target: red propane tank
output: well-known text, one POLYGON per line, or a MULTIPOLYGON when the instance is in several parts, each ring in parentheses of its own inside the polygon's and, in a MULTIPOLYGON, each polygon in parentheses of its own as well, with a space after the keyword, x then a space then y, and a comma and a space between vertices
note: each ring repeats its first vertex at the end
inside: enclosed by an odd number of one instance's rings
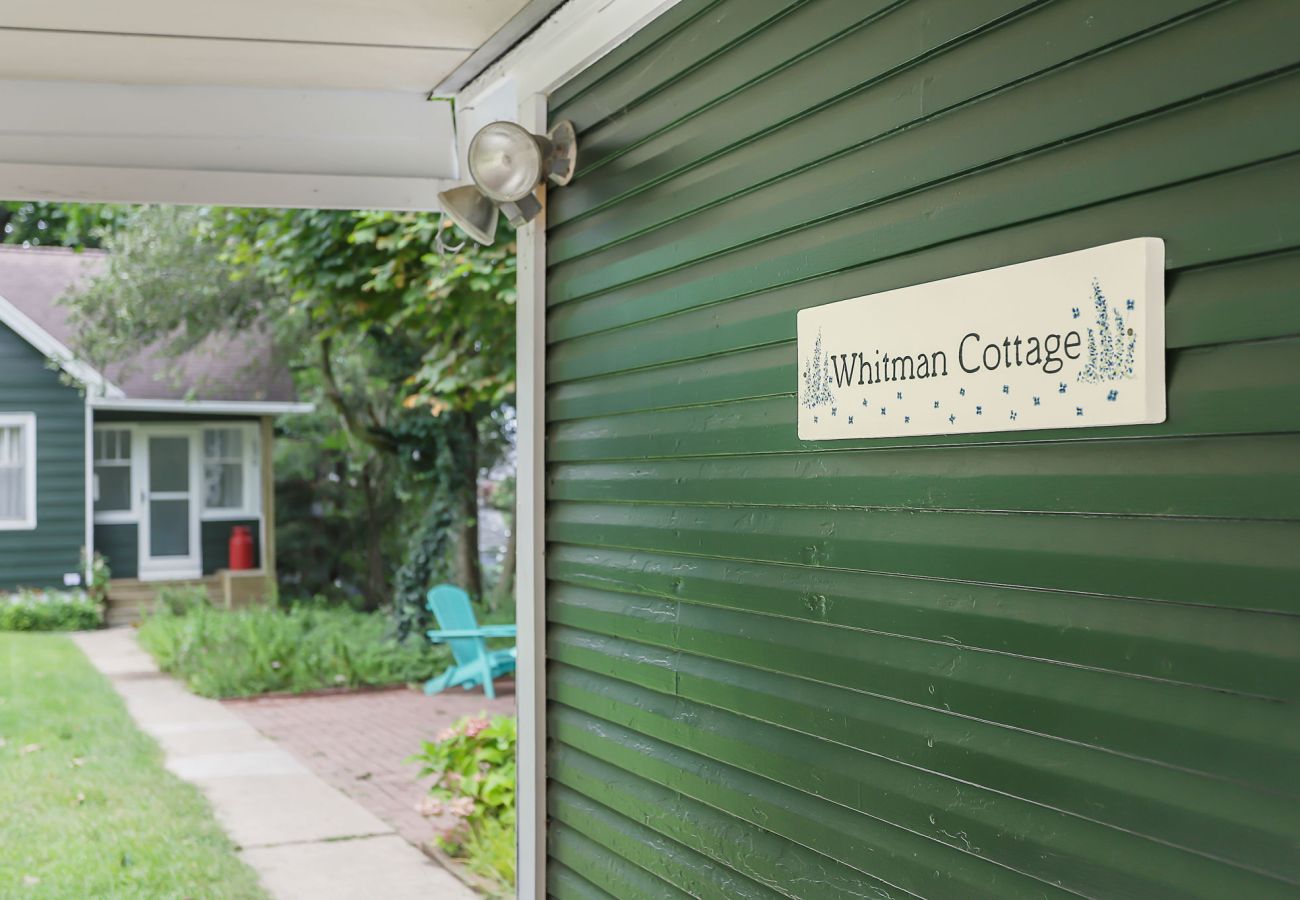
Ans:
POLYGON ((233 526, 229 541, 229 570, 247 570, 253 568, 253 541, 250 530, 247 526, 233 526))

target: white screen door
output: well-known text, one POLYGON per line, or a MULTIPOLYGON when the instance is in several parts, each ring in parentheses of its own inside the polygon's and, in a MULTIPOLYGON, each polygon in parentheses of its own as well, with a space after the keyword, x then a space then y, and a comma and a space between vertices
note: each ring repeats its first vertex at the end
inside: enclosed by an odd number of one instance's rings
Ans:
POLYGON ((189 434, 148 434, 146 442, 143 514, 140 529, 140 575, 141 579, 187 578, 198 577, 201 573, 199 545, 195 468, 192 444, 189 434))

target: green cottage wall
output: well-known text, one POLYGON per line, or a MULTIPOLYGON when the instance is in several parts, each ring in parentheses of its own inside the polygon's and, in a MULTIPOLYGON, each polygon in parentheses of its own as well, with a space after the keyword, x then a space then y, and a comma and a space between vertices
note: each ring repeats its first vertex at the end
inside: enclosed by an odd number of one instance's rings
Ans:
POLYGON ((61 383, 59 372, 49 369, 42 354, 4 325, 0 325, 0 412, 31 412, 36 414, 37 481, 37 527, 33 530, 0 531, 0 591, 25 587, 64 587, 63 574, 81 572, 81 549, 86 542, 85 493, 85 423, 84 400, 78 389, 61 383))
POLYGON ((1293 898, 1300 827, 1300 589, 1300 208, 1300 9, 1293 2, 822 2, 685 0, 551 97, 552 120, 571 119, 579 130, 580 170, 572 185, 549 193, 547 258, 548 888, 553 897, 1293 898), (1140 236, 1166 240, 1169 419, 1162 425, 806 444, 797 441, 795 313, 800 308, 1140 236))
POLYGON ((95 551, 103 556, 109 568, 112 578, 138 578, 139 528, 135 523, 114 523, 112 524, 94 524, 95 551))

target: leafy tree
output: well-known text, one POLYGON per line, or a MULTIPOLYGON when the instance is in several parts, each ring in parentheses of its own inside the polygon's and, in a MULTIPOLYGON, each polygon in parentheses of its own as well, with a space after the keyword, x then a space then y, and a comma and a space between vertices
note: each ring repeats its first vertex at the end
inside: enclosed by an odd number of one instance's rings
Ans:
MULTIPOLYGON (((224 230, 228 240, 225 257, 242 270, 279 289, 317 342, 325 394, 337 409, 350 436, 380 452, 395 454, 414 477, 438 484, 442 494, 433 502, 449 502, 447 515, 427 515, 425 522, 450 520, 457 535, 453 542, 458 580, 473 597, 484 596, 478 553, 477 475, 492 459, 484 457, 483 448, 499 443, 492 414, 514 393, 514 245, 502 243, 485 249, 467 242, 457 254, 444 258, 435 249, 440 217, 424 213, 243 210, 231 213, 224 230), (331 364, 337 342, 360 335, 380 353, 369 371, 383 377, 404 415, 382 401, 349 402, 331 364)), ((399 600, 423 610, 423 597, 399 590, 399 600)))
POLYGON ((69 302, 78 321, 80 349, 97 362, 129 359, 139 346, 153 345, 170 356, 186 352, 212 335, 268 326, 291 355, 300 389, 332 411, 332 418, 309 424, 319 444, 339 453, 330 472, 365 500, 367 546, 364 593, 377 603, 393 565, 383 537, 413 524, 400 600, 411 626, 423 615, 423 593, 432 577, 452 567, 430 564, 453 553, 458 581, 474 596, 483 596, 477 540, 477 474, 502 446, 500 409, 514 391, 514 254, 509 243, 484 249, 472 244, 445 258, 435 248, 439 217, 431 214, 288 210, 138 207, 101 240, 110 253, 106 272, 69 302), (414 503, 416 523, 403 523, 388 499, 414 503))
POLYGON ((0 201, 0 243, 23 244, 34 246, 61 246, 75 248, 98 247, 100 233, 105 229, 111 229, 124 214, 124 207, 108 204, 71 204, 36 201, 0 201))

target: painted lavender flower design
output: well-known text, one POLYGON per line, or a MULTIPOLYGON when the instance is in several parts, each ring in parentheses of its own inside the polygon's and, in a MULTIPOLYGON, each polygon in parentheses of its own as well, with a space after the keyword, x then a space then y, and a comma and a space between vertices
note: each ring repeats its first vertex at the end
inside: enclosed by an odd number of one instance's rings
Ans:
POLYGON ((1077 376, 1077 381, 1091 384, 1133 378, 1137 338, 1132 328, 1127 325, 1123 313, 1117 308, 1110 307, 1098 281, 1094 279, 1092 286, 1095 316, 1095 325, 1087 328, 1088 361, 1077 376))
POLYGON ((806 361, 802 375, 803 385, 801 403, 807 410, 835 403, 835 396, 831 389, 830 359, 828 354, 823 354, 821 333, 819 330, 810 359, 806 361))

